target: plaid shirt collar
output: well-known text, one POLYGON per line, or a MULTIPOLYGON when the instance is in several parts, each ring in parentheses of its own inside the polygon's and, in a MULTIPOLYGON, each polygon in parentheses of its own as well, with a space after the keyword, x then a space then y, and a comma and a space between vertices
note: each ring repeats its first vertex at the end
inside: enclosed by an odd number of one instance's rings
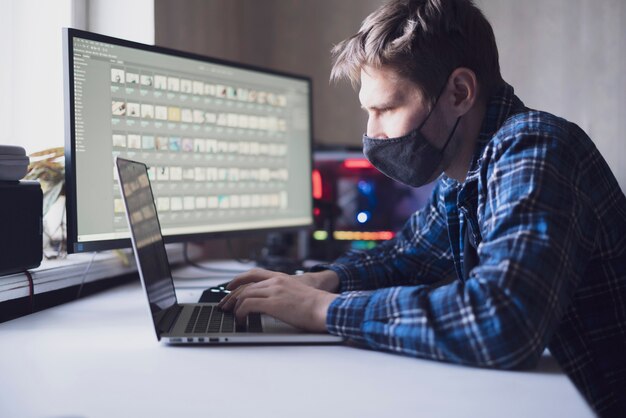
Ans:
POLYGON ((514 95, 514 90, 512 86, 504 82, 494 95, 490 98, 477 142, 472 163, 467 177, 474 177, 481 165, 481 156, 486 145, 493 137, 509 117, 524 110, 525 107, 523 103, 518 97, 514 95))
POLYGON ((482 163, 484 149, 507 119, 511 116, 524 110, 525 107, 523 103, 514 93, 513 87, 504 81, 502 85, 489 99, 479 135, 477 139, 474 152, 468 173, 464 183, 460 183, 456 180, 445 175, 441 178, 447 188, 453 188, 459 191, 459 201, 465 201, 469 199, 477 193, 476 184, 482 163))

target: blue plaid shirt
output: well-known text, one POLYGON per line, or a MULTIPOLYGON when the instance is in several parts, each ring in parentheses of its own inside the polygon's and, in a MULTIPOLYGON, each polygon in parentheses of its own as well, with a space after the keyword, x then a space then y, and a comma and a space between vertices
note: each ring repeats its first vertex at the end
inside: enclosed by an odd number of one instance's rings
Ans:
POLYGON ((626 417, 626 199, 611 171, 591 140, 579 127, 553 115, 526 108, 507 84, 490 99, 468 175, 464 184, 442 175, 435 187, 428 205, 410 218, 396 237, 369 251, 354 251, 316 270, 331 269, 340 276, 340 295, 329 307, 327 321, 328 332, 360 342, 372 348, 467 365, 508 369, 535 367, 546 346, 599 415, 626 417), (464 275, 464 238, 466 233, 478 256, 478 263, 464 275))

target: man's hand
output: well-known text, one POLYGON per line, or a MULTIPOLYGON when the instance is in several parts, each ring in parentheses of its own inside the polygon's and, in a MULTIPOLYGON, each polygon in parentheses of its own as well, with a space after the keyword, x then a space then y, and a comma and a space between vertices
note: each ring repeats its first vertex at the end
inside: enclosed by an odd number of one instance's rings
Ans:
MULTIPOLYGON (((260 269, 254 269, 235 278, 227 288, 233 291, 223 299, 218 306, 226 311, 231 310, 235 313, 237 320, 241 320, 251 312, 258 312, 270 315, 296 327, 309 331, 326 332, 326 316, 328 307, 338 295, 312 287, 316 284, 328 286, 328 279, 333 277, 326 272, 320 272, 327 274, 310 273, 300 276, 292 276, 260 269)), ((330 272, 336 277, 335 273, 330 272)))
MULTIPOLYGON (((309 272, 291 277, 309 286, 322 290, 335 293, 339 290, 339 278, 336 273, 331 270, 316 272, 309 272)), ((238 275, 228 284, 227 289, 233 291, 241 286, 262 281, 279 276, 288 276, 287 274, 272 271, 259 268, 255 268, 238 275)))

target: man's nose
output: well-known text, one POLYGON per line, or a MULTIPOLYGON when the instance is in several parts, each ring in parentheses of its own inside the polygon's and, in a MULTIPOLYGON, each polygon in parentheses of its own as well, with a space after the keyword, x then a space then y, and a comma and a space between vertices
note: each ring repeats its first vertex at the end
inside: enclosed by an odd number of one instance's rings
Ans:
POLYGON ((369 117, 368 119, 366 133, 368 137, 380 139, 386 139, 387 136, 378 118, 373 117, 369 117))

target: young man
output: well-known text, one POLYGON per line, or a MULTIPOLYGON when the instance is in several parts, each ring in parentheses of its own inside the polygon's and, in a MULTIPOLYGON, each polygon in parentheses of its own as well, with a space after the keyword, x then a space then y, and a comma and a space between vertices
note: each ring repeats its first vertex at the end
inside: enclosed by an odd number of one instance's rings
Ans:
POLYGON ((223 309, 234 309, 238 317, 254 311, 267 313, 303 329, 326 330, 381 350, 469 365, 507 369, 534 367, 546 346, 600 416, 626 416, 626 198, 594 144, 579 127, 553 115, 526 108, 500 76, 497 48, 491 26, 470 0, 392 0, 368 17, 358 33, 336 46, 332 78, 348 77, 360 88, 359 99, 369 118, 363 142, 365 155, 382 173, 413 187, 438 179, 428 206, 412 216, 395 238, 369 251, 349 253, 334 262, 297 277, 256 269, 237 277, 230 286, 234 291, 222 302, 223 309))

